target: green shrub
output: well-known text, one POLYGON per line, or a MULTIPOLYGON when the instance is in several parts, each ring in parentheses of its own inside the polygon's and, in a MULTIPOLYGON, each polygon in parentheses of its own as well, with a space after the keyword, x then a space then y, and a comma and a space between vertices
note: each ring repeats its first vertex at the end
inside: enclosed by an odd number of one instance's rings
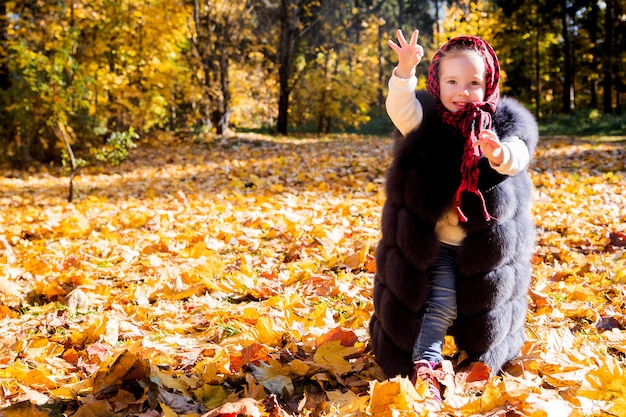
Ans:
POLYGON ((626 114, 616 115, 603 114, 594 109, 587 109, 578 111, 568 115, 552 115, 539 119, 539 126, 540 134, 545 135, 586 136, 620 136, 625 134, 626 130, 626 114))
POLYGON ((106 145, 94 153, 97 160, 109 162, 112 166, 116 166, 126 160, 129 154, 129 149, 137 147, 133 140, 134 139, 138 139, 139 135, 135 131, 131 126, 127 131, 121 132, 113 132, 106 141, 106 145))

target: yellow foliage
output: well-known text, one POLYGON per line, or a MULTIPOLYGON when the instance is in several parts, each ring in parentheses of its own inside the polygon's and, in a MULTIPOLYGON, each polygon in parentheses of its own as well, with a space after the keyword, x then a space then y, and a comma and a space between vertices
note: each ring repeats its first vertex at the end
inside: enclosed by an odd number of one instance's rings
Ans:
POLYGON ((448 40, 456 36, 463 35, 474 35, 482 37, 491 44, 495 45, 496 38, 501 34, 506 21, 503 17, 502 10, 489 4, 490 2, 482 0, 461 0, 463 1, 445 7, 446 16, 443 21, 440 34, 434 34, 440 46, 448 40))

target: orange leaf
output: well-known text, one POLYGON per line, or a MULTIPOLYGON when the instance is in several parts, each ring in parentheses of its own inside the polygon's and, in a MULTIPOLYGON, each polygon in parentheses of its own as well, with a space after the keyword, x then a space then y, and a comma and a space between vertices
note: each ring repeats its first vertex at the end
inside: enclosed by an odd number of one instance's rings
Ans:
POLYGON ((340 327, 336 327, 328 332, 316 338, 316 347, 320 346, 327 342, 331 341, 336 340, 340 341, 342 346, 348 347, 353 346, 358 340, 358 338, 354 332, 350 331, 345 331, 340 327))
POLYGON ((4 305, 0 305, 0 319, 9 318, 14 318, 18 316, 16 312, 13 311, 8 307, 4 305))
POLYGON ((269 350, 263 344, 255 343, 245 347, 239 352, 231 354, 230 363, 231 361, 231 372, 238 372, 242 366, 251 362, 263 360, 267 358, 269 354, 269 350))
POLYGON ((467 371, 465 379, 466 384, 477 382, 483 384, 484 384, 489 380, 491 372, 491 368, 485 364, 481 362, 473 362, 467 371))
POLYGON ((369 273, 375 273, 376 271, 376 258, 368 253, 364 266, 364 270, 369 273))

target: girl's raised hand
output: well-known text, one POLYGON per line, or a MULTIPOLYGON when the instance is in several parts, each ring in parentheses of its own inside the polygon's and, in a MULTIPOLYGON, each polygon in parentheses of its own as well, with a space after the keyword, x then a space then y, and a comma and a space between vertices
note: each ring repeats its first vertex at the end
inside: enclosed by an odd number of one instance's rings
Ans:
POLYGON ((420 63, 424 53, 422 46, 417 43, 419 33, 418 29, 414 30, 409 41, 407 42, 400 28, 396 32, 398 43, 397 45, 392 39, 388 40, 388 44, 396 53, 398 57, 398 63, 396 71, 396 76, 403 78, 410 78, 414 73, 416 66, 420 63))

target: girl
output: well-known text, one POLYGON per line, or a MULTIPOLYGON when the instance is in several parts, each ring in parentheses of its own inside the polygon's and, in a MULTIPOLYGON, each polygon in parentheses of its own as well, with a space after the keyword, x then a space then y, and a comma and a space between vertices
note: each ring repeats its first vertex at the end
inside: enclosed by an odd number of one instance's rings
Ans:
POLYGON ((434 398, 440 402, 441 394, 436 372, 442 360, 442 347, 445 334, 450 330, 458 347, 469 355, 470 359, 486 363, 495 373, 517 354, 525 339, 524 324, 527 305, 526 295, 530 280, 530 260, 534 243, 534 226, 530 216, 532 185, 526 169, 538 138, 536 122, 530 113, 515 100, 499 97, 500 66, 492 46, 477 36, 463 36, 449 40, 434 56, 428 71, 427 91, 415 91, 417 82, 415 71, 423 56, 423 48, 417 44, 418 31, 414 31, 408 43, 399 29, 397 44, 389 40, 390 47, 397 53, 398 63, 390 79, 386 106, 390 117, 399 132, 394 149, 394 158, 387 174, 386 185, 387 198, 382 213, 382 236, 376 252, 377 269, 374 290, 374 312, 370 324, 372 345, 378 361, 388 375, 411 375, 413 383, 418 377, 429 381, 434 398))

